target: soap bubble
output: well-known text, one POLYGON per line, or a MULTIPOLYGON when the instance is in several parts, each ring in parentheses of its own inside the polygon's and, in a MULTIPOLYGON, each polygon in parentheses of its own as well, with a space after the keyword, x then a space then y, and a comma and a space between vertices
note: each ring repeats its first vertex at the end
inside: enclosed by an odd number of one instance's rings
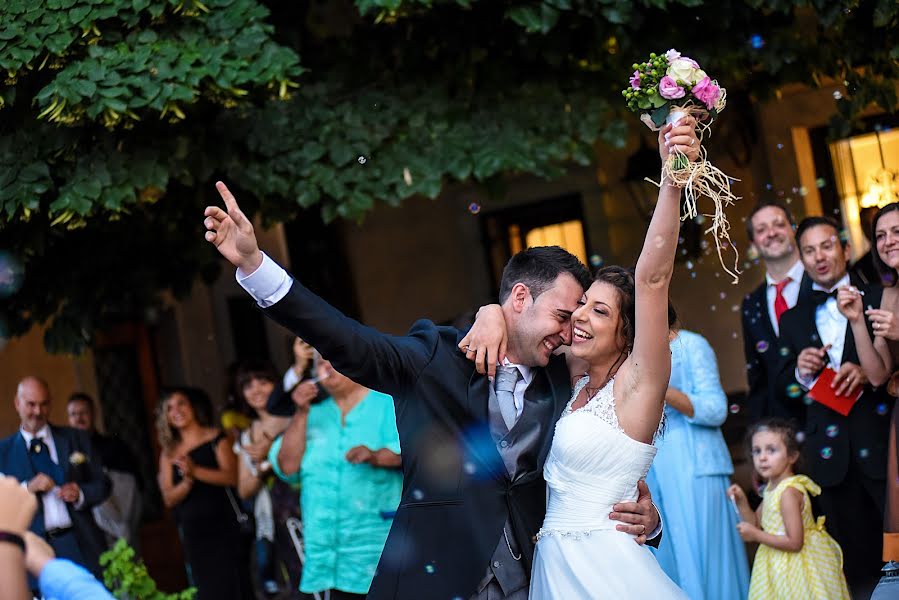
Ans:
POLYGON ((828 460, 833 456, 833 451, 831 447, 828 446, 821 448, 820 455, 823 459, 828 460))
POLYGON ((366 157, 361 155, 357 158, 357 160, 360 165, 364 165, 367 161, 366 157))
POLYGON ((842 94, 839 90, 835 90, 833 93, 833 97, 835 100, 839 100, 842 98, 842 94))
POLYGON ((24 280, 24 268, 21 262, 14 256, 8 252, 0 251, 0 298, 6 298, 11 296, 20 290, 24 280))
POLYGON ((477 203, 473 202, 468 206, 468 210, 470 213, 475 215, 479 213, 481 209, 481 206, 477 203))
POLYGON ((802 393, 802 388, 798 384, 794 383, 787 386, 786 391, 788 397, 793 398, 798 398, 802 393))
POLYGON ((753 49, 760 49, 765 46, 765 41, 763 37, 759 34, 755 34, 750 37, 749 43, 753 49))
POLYGON ((597 268, 603 265, 604 261, 602 257, 598 254, 594 254, 590 256, 590 262, 591 266, 597 268))
POLYGON ((835 438, 839 433, 839 427, 836 425, 828 425, 825 430, 827 437, 831 438, 835 438))
POLYGON ((769 345, 767 341, 761 340, 756 345, 756 349, 759 353, 763 353, 767 351, 769 347, 769 345))
POLYGON ((886 415, 888 411, 888 407, 886 403, 882 403, 877 405, 876 410, 877 414, 882 416, 886 415))
POLYGON ((741 408, 739 404, 734 403, 730 405, 729 410, 731 414, 737 414, 740 412, 741 408))

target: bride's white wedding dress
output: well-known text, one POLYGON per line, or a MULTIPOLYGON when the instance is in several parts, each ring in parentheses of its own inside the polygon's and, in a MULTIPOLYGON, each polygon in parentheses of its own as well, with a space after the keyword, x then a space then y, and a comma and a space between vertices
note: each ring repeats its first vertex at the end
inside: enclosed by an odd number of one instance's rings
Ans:
POLYGON ((615 529, 617 523, 608 517, 617 502, 637 500, 637 481, 646 476, 656 452, 656 447, 632 439, 620 428, 614 406, 612 379, 580 409, 572 411, 571 404, 590 379, 585 376, 576 385, 571 400, 557 423, 551 449, 543 470, 549 491, 545 521, 539 533, 529 595, 532 600, 553 599, 573 600, 578 599, 684 599, 688 598, 662 570, 649 548, 636 544, 633 536, 615 529))

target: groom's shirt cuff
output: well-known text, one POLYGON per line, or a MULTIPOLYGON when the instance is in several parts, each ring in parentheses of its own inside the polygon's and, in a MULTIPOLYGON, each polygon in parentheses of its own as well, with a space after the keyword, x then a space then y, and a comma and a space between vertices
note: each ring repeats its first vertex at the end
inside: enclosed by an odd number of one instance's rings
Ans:
POLYGON ((267 308, 278 302, 286 296, 293 282, 288 272, 263 252, 263 260, 259 267, 251 273, 247 274, 238 269, 236 273, 236 280, 256 301, 260 307, 267 308))
POLYGON ((652 506, 656 511, 659 516, 659 522, 656 528, 651 532, 647 536, 647 541, 652 540, 658 537, 662 532, 663 526, 661 514, 653 501, 652 506))

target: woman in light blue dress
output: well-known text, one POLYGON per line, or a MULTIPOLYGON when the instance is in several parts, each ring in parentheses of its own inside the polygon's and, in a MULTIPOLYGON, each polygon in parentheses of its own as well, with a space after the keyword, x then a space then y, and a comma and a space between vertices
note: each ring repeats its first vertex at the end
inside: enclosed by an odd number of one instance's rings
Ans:
POLYGON ((734 468, 720 428, 727 416, 727 399, 721 385, 714 351, 703 336, 681 329, 671 342, 672 368, 666 400, 664 437, 657 443, 658 452, 646 480, 664 522, 664 534, 656 556, 666 574, 680 586, 692 600, 744 600, 748 597, 749 571, 745 548, 736 528, 738 518, 726 493, 734 468))

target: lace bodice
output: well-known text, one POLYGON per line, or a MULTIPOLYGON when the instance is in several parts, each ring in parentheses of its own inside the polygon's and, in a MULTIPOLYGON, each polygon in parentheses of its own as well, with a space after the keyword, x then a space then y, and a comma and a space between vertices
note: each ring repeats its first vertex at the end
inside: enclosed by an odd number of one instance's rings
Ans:
MULTIPOLYGON (((619 423, 616 411, 613 391, 615 378, 611 377, 604 387, 590 397, 584 406, 576 410, 589 412, 598 417, 622 434, 627 435, 619 423)), ((590 381, 589 376, 585 374, 576 382, 571 398, 562 413, 562 417, 572 414, 572 405, 579 395, 590 381)), ((660 439, 664 431, 665 415, 663 411, 661 420, 652 440, 653 446, 660 439)))
POLYGON ((621 428, 616 414, 612 379, 579 409, 572 411, 570 406, 590 380, 585 375, 576 384, 570 401, 557 423, 551 448, 544 467, 544 475, 549 491, 546 519, 537 538, 548 535, 581 536, 597 530, 614 530, 615 522, 607 518, 614 504, 624 501, 634 501, 637 497, 637 482, 646 476, 657 450, 655 446, 631 438, 621 428))

